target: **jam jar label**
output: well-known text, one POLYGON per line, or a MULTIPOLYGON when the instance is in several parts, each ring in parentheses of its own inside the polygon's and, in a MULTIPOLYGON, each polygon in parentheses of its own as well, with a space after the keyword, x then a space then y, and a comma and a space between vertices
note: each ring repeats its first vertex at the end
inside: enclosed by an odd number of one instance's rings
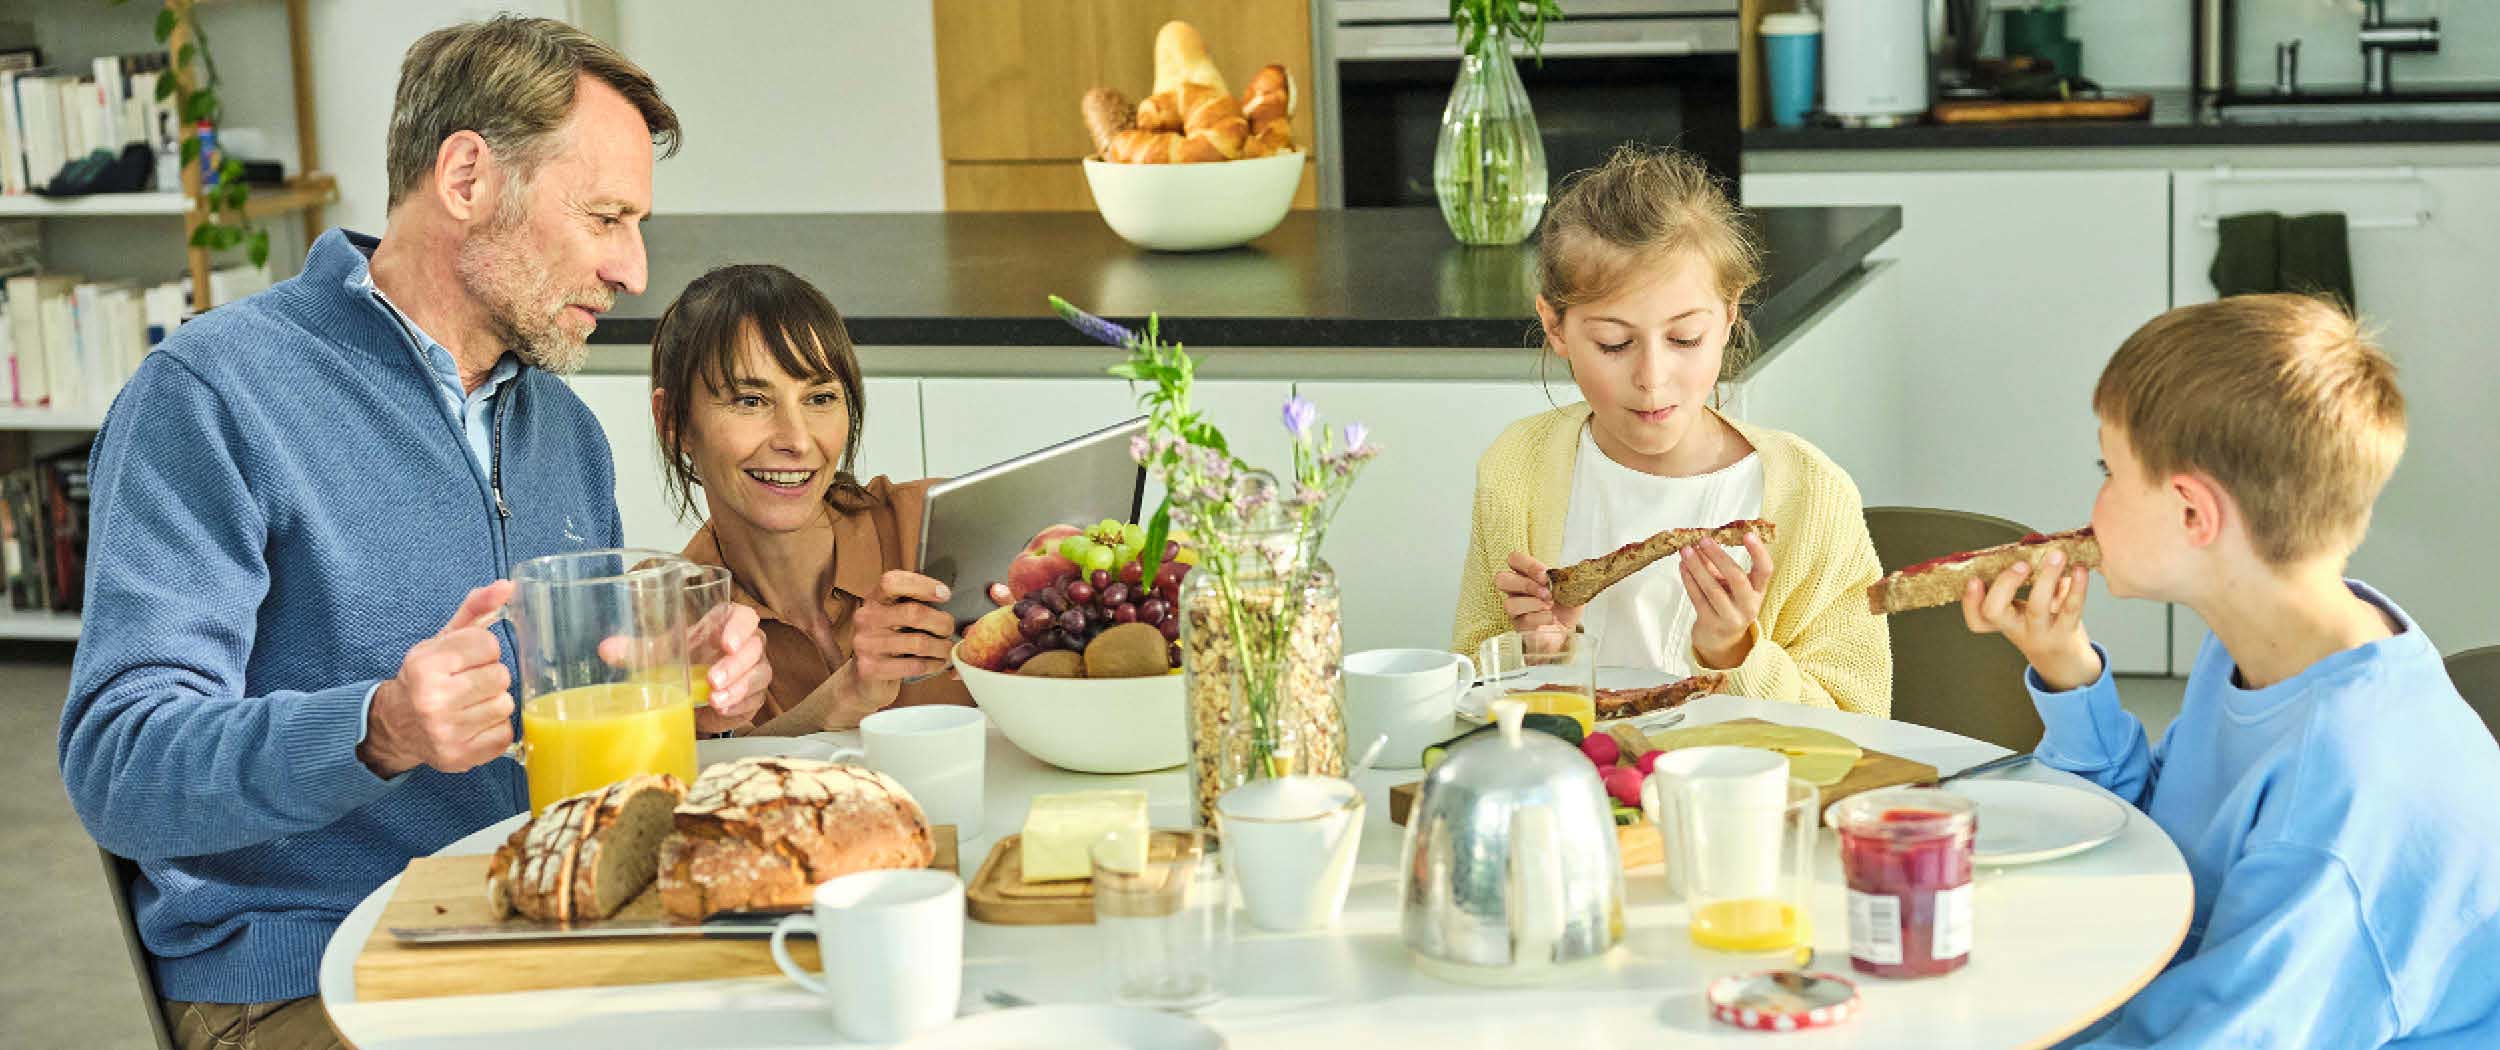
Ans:
POLYGON ((1848 894, 1851 957, 1874 965, 1897 965, 1903 963, 1903 945, 1900 897, 1890 894, 1873 894, 1850 890, 1848 894))
POLYGON ((1973 883, 1966 883, 1960 886, 1936 892, 1934 908, 1931 958, 1940 961, 1966 956, 1971 948, 1973 921, 1973 883))

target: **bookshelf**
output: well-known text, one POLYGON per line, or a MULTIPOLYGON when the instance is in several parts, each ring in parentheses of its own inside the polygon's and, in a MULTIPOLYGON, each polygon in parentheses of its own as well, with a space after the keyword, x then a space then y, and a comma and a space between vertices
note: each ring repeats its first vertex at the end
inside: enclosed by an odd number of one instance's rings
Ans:
POLYGON ((102 425, 103 414, 100 410, 39 408, 28 408, 0 405, 0 431, 39 431, 72 432, 93 431, 102 425))
POLYGON ((81 619, 78 613, 8 610, 0 610, 0 639, 36 641, 76 641, 80 635, 81 619))

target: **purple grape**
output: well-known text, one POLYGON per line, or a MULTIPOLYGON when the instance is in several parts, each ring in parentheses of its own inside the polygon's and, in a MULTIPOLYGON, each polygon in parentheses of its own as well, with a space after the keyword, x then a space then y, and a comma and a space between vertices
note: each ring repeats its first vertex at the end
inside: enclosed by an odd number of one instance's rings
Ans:
POLYGON ((1069 598, 1066 594, 1054 587, 1040 592, 1038 596, 1044 607, 1054 614, 1064 613, 1070 606, 1069 598))
POLYGON ((1158 570, 1156 581, 1158 585, 1176 584, 1186 575, 1187 567, 1177 562, 1171 562, 1164 565, 1158 570))
POLYGON ((1091 584, 1098 592, 1114 581, 1111 573, 1106 570, 1097 569, 1092 571, 1089 578, 1091 584))
POLYGON ((1032 644, 1021 644, 1007 651, 1004 660, 1004 670, 1012 674, 1040 651, 1032 644))
POLYGON ((1175 643, 1167 643, 1167 656, 1168 666, 1176 668, 1182 666, 1182 655, 1181 648, 1175 643))
POLYGON ((1142 564, 1137 561, 1130 561, 1122 566, 1119 571, 1119 581, 1133 586, 1141 582, 1143 575, 1142 564))
POLYGON ((1176 609, 1179 603, 1179 595, 1180 585, 1176 583, 1162 585, 1157 588, 1157 595, 1176 609))
POLYGON ((1174 562, 1180 552, 1180 545, 1175 541, 1167 541, 1162 560, 1167 563, 1174 562))
POLYGON ((1136 623, 1139 619, 1139 615, 1136 605, 1124 603, 1113 607, 1112 616, 1115 623, 1122 624, 1136 623))
POLYGON ((1098 593, 1097 588, 1083 581, 1079 581, 1070 584, 1065 595, 1072 605, 1086 605, 1094 601, 1098 593))
POLYGON ((1046 609, 1038 606, 1019 620, 1019 630, 1022 637, 1028 640, 1034 639, 1047 630, 1055 623, 1056 617, 1046 609))
POLYGON ((1065 651, 1073 648, 1065 632, 1057 627, 1053 627, 1034 640, 1036 647, 1039 651, 1065 651))
POLYGON ((1065 632, 1072 635, 1082 632, 1086 628, 1088 620, 1083 609, 1072 608, 1058 616, 1058 626, 1065 632))
POLYGON ((1016 617, 1020 620, 1029 616, 1033 610, 1041 607, 1040 601, 1029 596, 1016 602, 1013 607, 1016 617))
POLYGON ((1167 642, 1177 641, 1180 630, 1180 623, 1178 617, 1171 617, 1164 620, 1156 626, 1167 642))
POLYGON ((1138 606, 1138 616, 1140 621, 1150 624, 1159 624, 1168 614, 1169 604, 1159 597, 1148 597, 1138 606))
POLYGON ((1100 591, 1101 601, 1104 605, 1114 607, 1131 602, 1133 591, 1126 583, 1114 582, 1100 591))

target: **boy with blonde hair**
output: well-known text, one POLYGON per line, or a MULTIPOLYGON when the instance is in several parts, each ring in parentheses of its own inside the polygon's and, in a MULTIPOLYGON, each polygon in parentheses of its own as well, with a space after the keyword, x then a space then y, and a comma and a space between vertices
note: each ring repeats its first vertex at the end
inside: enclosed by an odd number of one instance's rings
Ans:
POLYGON ((2500 838, 2487 809, 2500 794, 2500 749, 2451 684, 2432 643, 2391 599, 2341 574, 2405 445, 2405 415, 2392 364, 2341 310, 2305 296, 2242 296, 2166 312, 2128 338, 2105 369, 2093 398, 2106 474, 2092 517, 2113 594, 2186 604, 2212 627, 2188 680, 2182 711, 2157 747, 2121 705, 2104 654, 2080 627, 2086 575, 2049 554, 2028 602, 2015 597, 2033 571, 2018 563, 1989 585, 1969 584, 1962 605, 1972 631, 2004 633, 2030 660, 2027 682, 2047 730, 2036 752, 2043 762, 2088 777, 2144 810, 2181 848, 2195 882, 2195 911, 2186 942, 2170 968, 2125 1006, 2091 1046, 2460 1047, 2500 1044, 2500 838))

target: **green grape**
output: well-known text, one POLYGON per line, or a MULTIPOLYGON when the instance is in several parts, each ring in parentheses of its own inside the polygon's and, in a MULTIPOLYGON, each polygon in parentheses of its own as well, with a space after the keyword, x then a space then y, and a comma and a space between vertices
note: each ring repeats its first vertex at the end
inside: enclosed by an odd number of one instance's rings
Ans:
POLYGON ((1094 546, 1091 541, 1080 534, 1063 538, 1058 547, 1059 556, 1073 563, 1083 564, 1086 556, 1086 552, 1094 546))
POLYGON ((1136 551, 1142 550, 1146 534, 1143 527, 1134 523, 1128 523, 1120 526, 1122 541, 1121 546, 1131 552, 1128 556, 1133 557, 1136 551))
POLYGON ((1117 563, 1114 549, 1096 545, 1085 552, 1083 559, 1078 563, 1087 570, 1109 570, 1117 563))

